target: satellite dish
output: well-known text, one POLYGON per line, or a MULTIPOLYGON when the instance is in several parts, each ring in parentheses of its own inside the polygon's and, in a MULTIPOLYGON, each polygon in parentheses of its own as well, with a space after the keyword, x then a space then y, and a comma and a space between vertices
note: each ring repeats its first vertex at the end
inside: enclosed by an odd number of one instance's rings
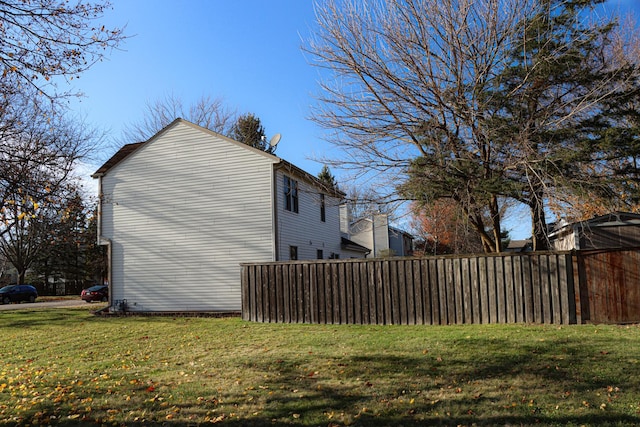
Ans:
POLYGON ((279 142, 281 138, 281 134, 279 133, 277 133, 271 138, 269 143, 271 147, 275 148, 279 142))

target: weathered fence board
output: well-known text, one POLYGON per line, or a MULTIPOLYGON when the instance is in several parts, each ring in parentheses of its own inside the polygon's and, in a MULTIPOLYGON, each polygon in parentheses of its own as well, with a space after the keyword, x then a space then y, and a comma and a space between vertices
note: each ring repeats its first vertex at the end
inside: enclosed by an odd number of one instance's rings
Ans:
POLYGON ((611 251, 567 252, 449 257, 371 259, 304 261, 242 264, 242 313, 245 320, 262 322, 377 324, 450 324, 531 322, 535 323, 566 324, 590 322, 640 322, 640 249, 611 251))

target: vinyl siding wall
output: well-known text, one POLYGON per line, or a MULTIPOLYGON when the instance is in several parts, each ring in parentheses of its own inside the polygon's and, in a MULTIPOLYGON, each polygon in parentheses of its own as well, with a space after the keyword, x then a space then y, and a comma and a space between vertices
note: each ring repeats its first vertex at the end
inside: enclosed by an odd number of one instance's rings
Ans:
POLYGON ((372 221, 362 219, 353 224, 351 230, 350 240, 372 250, 367 257, 374 257, 373 250, 375 245, 374 244, 372 228, 372 221))
POLYGON ((239 262, 275 260, 273 234, 272 182, 274 158, 270 158, 179 121, 110 170, 103 178, 102 235, 112 241, 112 301, 126 299, 129 311, 212 311, 239 310, 241 306, 240 271, 239 262))
POLYGON ((391 248, 389 247, 390 242, 388 222, 388 216, 383 214, 384 215, 375 215, 373 216, 375 228, 374 231, 374 239, 375 239, 373 255, 377 257, 382 255, 384 253, 381 251, 387 251, 391 248))
POLYGON ((385 215, 373 215, 371 219, 365 218, 361 219, 352 225, 351 233, 351 240, 361 245, 371 249, 371 253, 367 257, 376 257, 381 255, 381 251, 389 250, 389 236, 388 217, 385 215), (375 223, 375 229, 372 227, 375 223))
POLYGON ((393 253, 393 255, 398 256, 405 256, 404 244, 403 239, 403 235, 391 229, 390 229, 388 233, 389 237, 388 242, 389 240, 389 248, 393 253))
POLYGON ((393 252, 395 256, 411 256, 411 239, 405 235, 405 234, 398 230, 390 227, 388 232, 389 234, 389 247, 393 252))
POLYGON ((579 245, 578 239, 576 239, 576 235, 573 227, 567 227, 559 234, 555 237, 552 244, 554 249, 559 251, 564 250, 569 251, 567 250, 579 249, 578 245, 579 245))
POLYGON ((285 261, 289 259, 289 246, 296 246, 298 250, 298 260, 316 259, 318 250, 323 250, 323 259, 328 259, 332 253, 340 254, 340 258, 344 257, 341 253, 340 216, 339 200, 325 194, 325 222, 321 222, 321 200, 319 189, 284 169, 279 169, 276 174, 277 225, 279 260, 285 261), (285 210, 284 178, 285 174, 298 182, 298 213, 285 210))

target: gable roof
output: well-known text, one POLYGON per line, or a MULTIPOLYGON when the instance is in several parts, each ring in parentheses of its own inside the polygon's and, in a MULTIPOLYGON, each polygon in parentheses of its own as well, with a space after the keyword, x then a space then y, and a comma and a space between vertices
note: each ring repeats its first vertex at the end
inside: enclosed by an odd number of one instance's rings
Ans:
POLYGON ((276 168, 285 170, 287 172, 296 175, 301 178, 305 179, 315 185, 323 189, 323 191, 332 196, 336 197, 340 199, 344 198, 347 195, 339 189, 329 187, 325 183, 321 181, 316 177, 289 162, 281 158, 278 158, 280 161, 276 167, 276 168))
POLYGON ((586 228, 595 227, 624 226, 636 226, 640 225, 640 214, 628 212, 616 211, 610 213, 594 217, 588 220, 578 221, 570 223, 564 222, 556 225, 548 236, 553 239, 566 230, 582 229, 586 228))
MULTIPOLYGON (((395 227, 391 225, 387 222, 387 226, 388 230, 390 233, 399 234, 406 236, 414 240, 414 236, 410 233, 399 228, 395 227)), ((362 222, 364 222, 373 223, 372 219, 368 217, 361 217, 352 222, 350 225, 353 226, 362 222)))
POLYGON ((95 173, 91 175, 93 178, 97 178, 103 175, 122 161, 131 155, 143 146, 158 138, 163 134, 180 123, 187 125, 225 140, 231 143, 253 151, 265 156, 277 158, 277 157, 258 149, 239 142, 211 130, 195 124, 181 118, 177 118, 163 128, 146 141, 129 144, 125 145, 100 167, 95 173))
POLYGON ((621 225, 636 225, 640 224, 640 214, 633 213, 629 212, 615 211, 608 214, 598 216, 586 221, 582 221, 592 225, 602 226, 621 225))
POLYGON ((155 139, 179 123, 185 124, 204 132, 208 133, 231 143, 253 151, 258 154, 273 158, 276 162, 277 168, 281 168, 304 179, 321 188, 328 194, 338 198, 344 198, 347 194, 337 189, 331 188, 326 185, 316 177, 287 161, 274 155, 240 142, 188 121, 181 118, 177 118, 154 135, 147 141, 128 144, 125 145, 101 166, 90 176, 93 178, 98 178, 104 175, 110 170, 125 159, 130 156, 143 146, 155 139))
POLYGON ((532 250, 532 239, 522 239, 520 240, 510 240, 504 251, 511 252, 527 252, 532 250))
POLYGON ((139 142, 137 143, 131 143, 125 145, 109 159, 95 172, 91 176, 92 178, 96 178, 104 174, 113 167, 119 163, 144 144, 146 142, 139 142))
POLYGON ((359 252, 367 254, 371 252, 371 249, 368 248, 352 241, 344 237, 341 237, 341 247, 344 249, 351 250, 355 252, 359 252))

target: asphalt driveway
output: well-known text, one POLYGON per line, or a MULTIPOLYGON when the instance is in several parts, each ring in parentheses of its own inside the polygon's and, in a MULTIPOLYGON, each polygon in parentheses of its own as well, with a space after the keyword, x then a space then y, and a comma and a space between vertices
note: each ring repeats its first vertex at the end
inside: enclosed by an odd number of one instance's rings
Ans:
POLYGON ((82 300, 79 299, 75 300, 64 300, 46 301, 31 303, 22 303, 0 304, 0 311, 22 309, 45 308, 60 308, 81 306, 93 309, 98 309, 102 307, 103 303, 93 303, 89 304, 82 300))

